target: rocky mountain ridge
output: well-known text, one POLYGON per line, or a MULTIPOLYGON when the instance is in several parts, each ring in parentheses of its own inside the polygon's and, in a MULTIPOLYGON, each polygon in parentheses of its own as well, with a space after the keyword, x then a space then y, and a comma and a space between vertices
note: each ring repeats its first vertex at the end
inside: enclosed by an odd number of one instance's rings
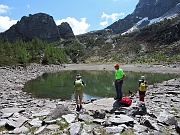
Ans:
POLYGON ((65 22, 58 26, 56 25, 54 20, 53 17, 47 14, 43 13, 38 13, 36 14, 27 16, 23 16, 20 21, 19 21, 9 29, 6 31, 2 33, 0 33, 0 39, 9 38, 7 39, 11 42, 22 39, 24 41, 30 41, 35 37, 45 41, 52 42, 60 41, 62 37, 63 38, 75 38, 74 34, 71 28, 67 22, 65 22))
MULTIPOLYGON (((75 36, 73 33, 72 29, 69 25, 69 24, 65 22, 58 26, 57 27, 55 23, 52 16, 42 13, 38 13, 36 14, 22 17, 20 21, 19 21, 8 30, 2 33, 0 33, 0 39, 7 37, 9 41, 13 41, 17 39, 21 39, 25 41, 31 40, 36 37, 43 40, 50 42, 54 42, 58 41, 62 38, 75 38, 75 36)), ((134 27, 138 28, 138 29, 143 27, 149 24, 154 19, 155 19, 159 18, 160 19, 168 17, 180 13, 180 1, 178 0, 165 0, 167 1, 161 0, 140 0, 135 9, 133 13, 128 15, 123 19, 121 19, 107 27, 106 29, 109 29, 114 34, 120 34, 125 32, 134 27), (140 23, 138 26, 136 24, 140 23)), ((105 30, 99 30, 102 32, 105 30)))
POLYGON ((8 30, 3 33, 0 33, 0 39, 7 37, 10 42, 12 42, 17 39, 21 39, 25 41, 30 40, 35 37, 37 37, 50 43, 55 42, 56 46, 63 48, 67 47, 68 49, 71 48, 70 54, 67 55, 70 57, 70 62, 80 63, 103 62, 115 62, 117 61, 123 63, 142 62, 165 63, 163 62, 173 63, 177 63, 180 61, 179 56, 180 51, 178 46, 179 46, 180 33, 179 10, 180 7, 179 0, 168 0, 164 2, 163 0, 140 0, 133 13, 127 16, 123 19, 116 22, 105 29, 101 30, 94 31, 79 35, 74 35, 72 30, 68 23, 64 22, 60 26, 56 26, 54 21, 52 17, 46 14, 40 13, 32 15, 28 17, 23 17, 17 24, 13 26, 8 30), (150 24, 155 17, 155 23, 150 24), (163 19, 162 21, 158 21, 159 19, 163 19), (169 16, 174 16, 172 18, 169 16), (126 32, 129 30, 131 32, 126 32))
POLYGON ((180 15, 177 15, 173 17, 159 22, 144 28, 145 29, 142 29, 137 32, 132 33, 132 34, 136 39, 145 41, 149 43, 156 43, 160 42, 162 44, 167 44, 178 41, 180 40, 180 15))
POLYGON ((140 0, 136 7, 136 8, 132 14, 130 14, 123 19, 121 19, 109 26, 104 30, 94 31, 80 35, 76 36, 89 52, 93 52, 88 56, 89 61, 93 61, 108 62, 112 61, 129 62, 153 62, 158 61, 160 62, 166 59, 176 58, 172 62, 180 62, 178 54, 180 53, 179 47, 180 31, 179 32, 180 26, 180 5, 179 0, 166 0, 168 1, 160 0, 140 0), (163 60, 159 58, 164 57, 163 60))
POLYGON ((135 9, 133 13, 128 15, 123 19, 121 19, 115 22, 106 28, 107 29, 109 29, 113 31, 113 33, 118 34, 124 33, 125 32, 130 29, 139 22, 141 21, 145 23, 144 24, 140 26, 142 27, 147 26, 150 22, 152 20, 157 18, 164 17, 170 15, 179 14, 180 12, 180 1, 178 0, 140 0, 138 4, 137 4, 135 9), (144 18, 148 18, 144 21, 143 20, 144 18))
POLYGON ((133 62, 157 62, 167 62, 167 61, 171 62, 176 63, 180 62, 179 56, 178 56, 180 52, 179 48, 180 42, 179 44, 180 34, 180 15, 175 15, 174 17, 165 19, 162 21, 154 23, 139 30, 121 35, 122 34, 113 34, 112 30, 108 29, 100 31, 96 31, 76 36, 79 40, 85 47, 88 52, 86 55, 88 58, 84 58, 92 62, 92 61, 105 62, 120 61, 121 63, 128 62, 132 63, 133 62), (172 61, 168 61, 172 58, 176 58, 172 61), (89 52, 89 57, 88 55, 89 52))

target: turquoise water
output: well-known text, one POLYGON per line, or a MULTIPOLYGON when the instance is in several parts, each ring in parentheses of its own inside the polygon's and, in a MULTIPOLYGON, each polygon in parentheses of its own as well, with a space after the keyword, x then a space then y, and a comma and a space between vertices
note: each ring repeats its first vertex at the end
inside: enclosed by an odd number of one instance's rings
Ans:
MULTIPOLYGON (((115 89, 114 86, 114 71, 61 71, 63 72, 56 73, 52 73, 44 74, 36 79, 30 81, 25 84, 23 91, 25 91, 29 93, 32 93, 33 96, 42 98, 61 99, 71 100, 74 98, 73 93, 73 87, 76 74, 79 73, 81 74, 82 78, 86 83, 87 85, 84 90, 84 100, 87 100, 93 98, 98 98, 96 99, 107 97, 115 97, 116 95, 115 89)), ((123 94, 126 95, 128 94, 128 90, 130 90, 134 92, 136 92, 138 88, 138 81, 142 75, 146 76, 148 84, 152 84, 156 82, 160 82, 174 78, 176 78, 180 76, 180 75, 174 74, 157 74, 147 73, 125 72, 126 76, 127 76, 125 80, 124 79, 123 90, 123 94)))

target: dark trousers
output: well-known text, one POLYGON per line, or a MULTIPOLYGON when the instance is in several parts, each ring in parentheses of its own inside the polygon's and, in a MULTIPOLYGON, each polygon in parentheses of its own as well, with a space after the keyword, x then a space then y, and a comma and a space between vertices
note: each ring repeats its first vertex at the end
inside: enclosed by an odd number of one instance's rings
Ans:
POLYGON ((122 80, 119 82, 115 81, 116 95, 118 96, 116 97, 120 102, 122 98, 122 90, 123 80, 122 80))

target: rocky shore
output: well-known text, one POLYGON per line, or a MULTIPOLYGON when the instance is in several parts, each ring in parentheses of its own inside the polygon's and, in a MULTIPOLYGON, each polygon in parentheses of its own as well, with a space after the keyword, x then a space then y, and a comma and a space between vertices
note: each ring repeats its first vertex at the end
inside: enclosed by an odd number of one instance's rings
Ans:
MULTIPOLYGON (((81 112, 75 112, 75 101, 63 101, 59 99, 54 100, 50 99, 41 99, 33 97, 32 95, 22 91, 24 84, 28 81, 36 78, 44 73, 57 72, 64 70, 114 70, 113 65, 109 64, 91 64, 87 65, 81 64, 55 65, 42 65, 34 64, 25 68, 21 67, 0 67, 0 103, 1 101, 0 110, 0 134, 8 135, 11 134, 29 134, 27 135, 36 134, 43 134, 80 135, 100 135, 102 134, 113 135, 121 133, 140 135, 175 135, 180 134, 180 78, 176 78, 171 80, 158 83, 148 87, 147 94, 145 98, 145 102, 139 102, 137 93, 132 94, 131 98, 133 102, 131 106, 127 107, 120 106, 113 98, 105 98, 98 100, 93 99, 85 103, 81 112)), ((127 71, 136 71, 160 73, 175 73, 180 74, 180 65, 168 65, 170 66, 162 65, 123 65, 120 67, 127 71)))

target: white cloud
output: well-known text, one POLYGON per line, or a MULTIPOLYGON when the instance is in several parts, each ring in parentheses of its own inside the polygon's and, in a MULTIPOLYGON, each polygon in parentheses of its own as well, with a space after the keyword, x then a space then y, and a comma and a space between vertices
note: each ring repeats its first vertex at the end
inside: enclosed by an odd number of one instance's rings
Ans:
POLYGON ((108 21, 103 21, 105 22, 100 22, 101 27, 102 26, 106 26, 108 23, 108 21))
POLYGON ((81 34, 86 33, 87 30, 90 26, 90 24, 86 23, 86 18, 81 18, 81 20, 79 21, 74 18, 68 17, 68 18, 60 20, 58 20, 56 21, 56 25, 59 25, 63 22, 67 22, 69 24, 72 29, 74 34, 77 35, 81 34))
POLYGON ((30 5, 28 3, 27 8, 30 8, 30 5))
POLYGON ((7 16, 0 16, 0 21, 1 19, 0 24, 0 32, 3 32, 11 27, 12 25, 17 23, 17 20, 12 20, 7 16))
POLYGON ((0 14, 4 13, 8 13, 7 12, 10 8, 8 6, 0 4, 0 14))
MULTIPOLYGON (((3 32, 11 27, 12 25, 17 23, 17 20, 12 20, 7 16, 0 16, 0 32, 3 32)), ((0 4, 0 14, 3 14, 8 12, 11 8, 5 5, 0 4)))
POLYGON ((125 14, 123 13, 113 13, 110 15, 107 14, 103 12, 103 15, 102 13, 101 19, 105 19, 105 21, 100 22, 100 25, 103 27, 107 25, 108 25, 110 19, 112 23, 113 22, 114 22, 119 18, 117 17, 122 16, 125 14))

